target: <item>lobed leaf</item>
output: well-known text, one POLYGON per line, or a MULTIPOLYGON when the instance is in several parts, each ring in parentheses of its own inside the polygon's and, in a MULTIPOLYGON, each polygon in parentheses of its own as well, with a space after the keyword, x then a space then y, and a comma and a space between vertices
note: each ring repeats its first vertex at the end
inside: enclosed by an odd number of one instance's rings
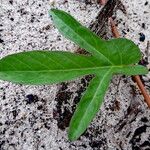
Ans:
POLYGON ((132 65, 139 61, 141 57, 141 54, 139 49, 132 41, 122 38, 110 40, 106 41, 101 39, 95 34, 88 29, 84 27, 71 16, 63 11, 53 9, 49 12, 53 16, 54 23, 58 29, 63 35, 77 44, 82 48, 86 49, 90 54, 90 56, 86 56, 65 52, 60 52, 36 51, 24 52, 7 56, 0 60, 0 79, 19 83, 28 84, 51 84, 74 79, 78 77, 90 74, 94 74, 95 78, 91 81, 87 90, 80 101, 72 119, 71 118, 69 133, 69 139, 74 140, 78 138, 85 130, 88 126, 99 109, 106 91, 109 85, 111 78, 114 74, 123 74, 128 75, 145 74, 149 71, 145 67, 138 65, 132 65))

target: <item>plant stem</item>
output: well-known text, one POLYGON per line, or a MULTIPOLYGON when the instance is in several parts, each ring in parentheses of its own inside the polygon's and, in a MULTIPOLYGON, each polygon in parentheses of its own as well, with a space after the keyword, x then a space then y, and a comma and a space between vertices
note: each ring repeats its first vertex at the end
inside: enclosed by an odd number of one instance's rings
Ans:
MULTIPOLYGON (((147 92, 140 78, 140 76, 136 75, 137 76, 133 76, 142 94, 144 98, 146 103, 147 103, 147 104, 150 109, 150 96, 147 92)), ((120 36, 120 35, 114 22, 112 18, 110 16, 109 20, 111 25, 111 29, 114 37, 119 38, 120 36)))

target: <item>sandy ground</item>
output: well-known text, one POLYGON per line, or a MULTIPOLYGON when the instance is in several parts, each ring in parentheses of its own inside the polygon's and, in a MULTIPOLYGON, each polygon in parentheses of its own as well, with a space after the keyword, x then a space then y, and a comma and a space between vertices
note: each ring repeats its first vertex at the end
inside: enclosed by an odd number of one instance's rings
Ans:
MULTIPOLYGON (((80 98, 88 83, 89 77, 66 83, 54 85, 40 86, 27 86, 14 84, 4 81, 0 81, 0 150, 133 150, 146 150, 150 149, 150 111, 145 104, 141 95, 135 84, 130 77, 120 76, 115 76, 111 83, 103 104, 98 114, 87 130, 80 139, 74 142, 68 142, 67 135, 68 123, 74 110, 75 105, 80 98)), ((13 53, 34 50, 59 50, 75 52, 78 48, 78 47, 60 35, 53 25, 48 13, 48 10, 53 7, 61 9, 71 13, 76 18, 84 25, 88 27, 92 21, 94 21, 98 13, 103 7, 98 5, 92 1, 92 3, 84 0, 50 0, 23 0, 0 0, 0 58, 13 53)), ((139 45, 143 54, 143 64, 150 68, 150 49, 148 45, 150 38, 150 0, 134 0, 130 1, 126 0, 121 0, 126 9, 127 14, 125 14, 119 10, 114 14, 121 35, 132 40, 139 45)), ((147 75, 142 77, 148 91, 150 91, 150 73, 147 75)))

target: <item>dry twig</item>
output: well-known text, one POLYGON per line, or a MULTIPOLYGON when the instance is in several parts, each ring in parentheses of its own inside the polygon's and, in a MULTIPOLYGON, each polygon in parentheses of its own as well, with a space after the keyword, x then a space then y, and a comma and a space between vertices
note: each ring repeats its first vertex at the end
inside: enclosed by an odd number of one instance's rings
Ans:
MULTIPOLYGON (((136 75, 137 76, 133 76, 135 81, 136 81, 137 84, 146 102, 149 108, 150 108, 150 97, 145 88, 140 78, 140 76, 136 75)), ((110 21, 112 32, 114 37, 119 38, 120 36, 116 26, 112 18, 109 19, 110 21)))

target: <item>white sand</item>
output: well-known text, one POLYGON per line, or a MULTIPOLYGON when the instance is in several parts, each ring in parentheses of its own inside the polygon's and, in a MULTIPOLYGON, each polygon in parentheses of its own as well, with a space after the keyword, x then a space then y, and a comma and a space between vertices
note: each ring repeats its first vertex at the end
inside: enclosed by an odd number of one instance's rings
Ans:
MULTIPOLYGON (((87 132, 86 136, 82 136, 80 140, 70 143, 67 138, 67 128, 61 130, 57 125, 57 120, 53 118, 54 114, 52 110, 56 109, 57 101, 55 100, 56 94, 60 87, 60 85, 34 86, 26 86, 13 84, 9 82, 0 81, 0 150, 82 150, 113 150, 117 149, 130 150, 134 149, 138 147, 141 149, 150 148, 150 146, 141 146, 146 141, 150 141, 150 112, 143 100, 143 98, 130 77, 123 78, 120 76, 113 77, 113 79, 102 106, 97 116, 91 124, 87 132), (27 104, 28 98, 33 96, 33 94, 35 98, 31 104, 27 104), (128 110, 129 106, 131 107, 131 111, 128 110), (135 134, 138 130, 139 135, 135 134)), ((54 50, 75 51, 78 47, 60 35, 54 27, 52 22, 48 14, 48 10, 53 6, 63 10, 68 11, 84 25, 88 26, 92 20, 96 17, 101 7, 97 6, 97 4, 86 5, 76 0, 69 0, 65 4, 63 0, 44 0, 46 1, 38 0, 0 0, 0 58, 13 53, 34 50, 54 50)), ((149 64, 150 62, 150 54, 148 57, 146 51, 147 44, 150 39, 150 0, 131 0, 133 1, 123 0, 123 3, 127 10, 127 15, 125 15, 120 11, 117 12, 117 20, 123 19, 118 24, 119 31, 126 37, 133 40, 140 47, 143 54, 149 58, 149 64), (146 36, 144 42, 139 42, 139 33, 143 33, 146 36)), ((72 95, 67 104, 63 104, 61 108, 63 110, 67 106, 70 111, 74 99, 77 95, 77 90, 82 86, 83 86, 80 80, 69 82, 67 91, 72 92, 72 95)), ((144 77, 144 79, 148 90, 150 90, 150 74, 144 77)))

